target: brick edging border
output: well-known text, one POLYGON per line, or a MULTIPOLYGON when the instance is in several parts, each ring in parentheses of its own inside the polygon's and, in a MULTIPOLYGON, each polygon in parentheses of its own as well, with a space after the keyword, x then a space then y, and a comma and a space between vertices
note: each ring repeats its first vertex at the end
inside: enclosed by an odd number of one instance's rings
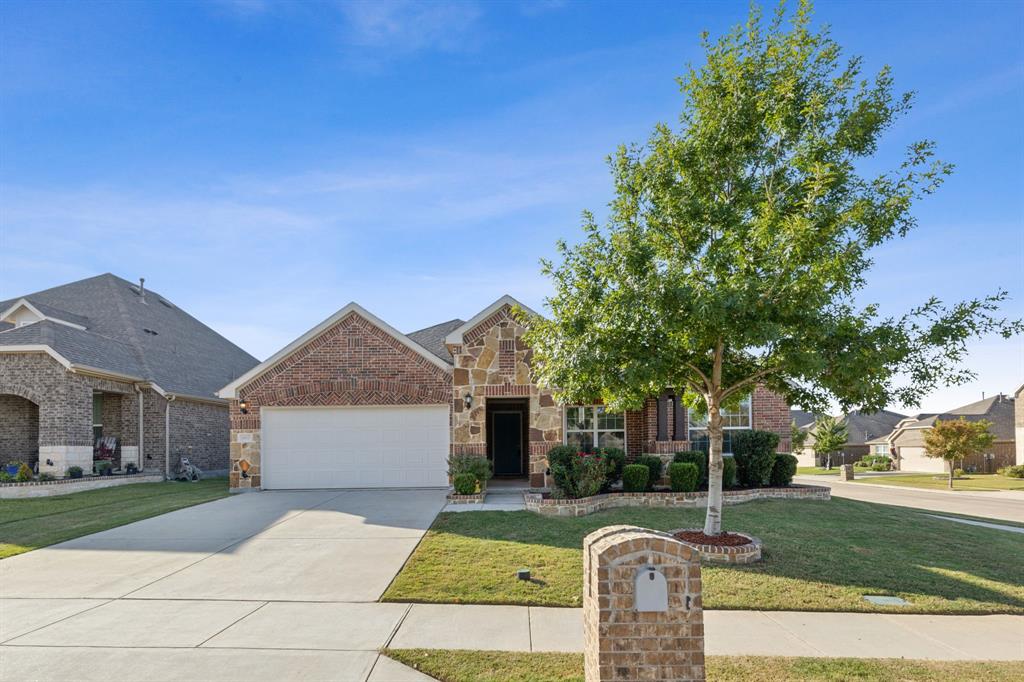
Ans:
POLYGON ((0 482, 0 488, 8 488, 42 486, 59 485, 81 483, 85 481, 114 480, 127 480, 157 476, 164 477, 162 472, 140 472, 136 474, 117 474, 109 476, 101 476, 97 475, 85 476, 78 478, 65 477, 47 481, 34 480, 21 482, 14 481, 0 482))
POLYGON ((470 495, 463 495, 457 494, 452 491, 446 495, 446 499, 449 504, 483 504, 486 497, 486 491, 470 495))
MULTIPOLYGON (((647 492, 643 493, 611 493, 576 499, 546 499, 539 493, 524 493, 526 510, 546 516, 584 516, 602 510, 623 507, 655 507, 678 508, 706 506, 707 492, 678 493, 674 492, 647 492)), ((726 506, 762 499, 795 499, 830 500, 830 489, 826 486, 794 485, 784 488, 762 488, 723 491, 723 501, 726 506)))
MULTIPOLYGON (((735 531, 729 531, 730 534, 741 536, 749 540, 748 544, 736 546, 722 546, 696 543, 677 538, 681 542, 699 551, 703 561, 713 563, 740 564, 748 564, 760 561, 762 557, 762 541, 758 538, 749 534, 735 531)), ((667 532, 674 536, 679 532, 688 531, 700 531, 704 529, 694 528, 687 529, 675 529, 667 532)))

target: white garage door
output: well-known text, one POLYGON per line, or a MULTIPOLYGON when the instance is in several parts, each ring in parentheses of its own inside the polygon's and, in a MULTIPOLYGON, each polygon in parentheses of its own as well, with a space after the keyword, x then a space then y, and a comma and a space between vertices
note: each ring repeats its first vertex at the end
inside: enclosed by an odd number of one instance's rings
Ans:
POLYGON ((944 473, 948 472, 948 464, 944 459, 928 457, 925 453, 924 447, 910 446, 904 446, 899 448, 900 462, 900 470, 907 472, 921 472, 944 473))
POLYGON ((449 451, 449 415, 447 406, 422 406, 390 407, 262 408, 261 484, 264 489, 416 487, 447 486, 447 458, 449 451))

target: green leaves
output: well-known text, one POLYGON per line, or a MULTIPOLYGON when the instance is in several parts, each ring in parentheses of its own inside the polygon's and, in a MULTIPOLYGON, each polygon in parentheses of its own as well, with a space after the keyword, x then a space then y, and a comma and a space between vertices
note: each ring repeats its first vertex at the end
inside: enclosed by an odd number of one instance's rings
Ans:
POLYGON ((615 191, 607 223, 599 226, 588 212, 583 217, 584 241, 575 245, 559 244, 560 263, 544 263, 556 291, 548 301, 553 318, 531 320, 528 335, 539 377, 574 402, 601 398, 615 409, 639 407, 647 396, 672 386, 705 403, 732 400, 762 383, 809 409, 823 410, 830 402, 876 410, 896 400, 910 406, 939 385, 966 381, 972 373, 960 366, 968 339, 993 332, 1008 336, 1022 332, 1022 323, 997 316, 1006 292, 947 306, 934 299, 901 317, 880 319, 874 306, 858 307, 853 302, 870 268, 872 250, 914 229, 913 203, 938 189, 953 167, 935 158, 935 144, 927 139, 914 143, 899 167, 873 177, 861 174, 861 160, 877 152, 884 132, 912 107, 912 93, 896 93, 888 67, 866 79, 860 58, 847 58, 826 30, 812 31, 810 2, 801 2, 792 14, 781 5, 768 21, 755 6, 746 23, 719 39, 705 39, 706 60, 677 79, 684 99, 677 129, 658 124, 645 145, 620 146, 609 160, 615 191), (721 359, 721 377, 712 376, 716 358, 721 359))

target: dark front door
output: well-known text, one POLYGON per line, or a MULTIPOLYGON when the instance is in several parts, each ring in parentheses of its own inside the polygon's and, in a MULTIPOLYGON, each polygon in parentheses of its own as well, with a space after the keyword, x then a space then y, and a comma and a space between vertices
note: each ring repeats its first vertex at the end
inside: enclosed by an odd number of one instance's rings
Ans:
POLYGON ((492 414, 491 451, 495 475, 523 475, 522 458, 523 437, 522 420, 522 413, 518 411, 494 411, 492 414))

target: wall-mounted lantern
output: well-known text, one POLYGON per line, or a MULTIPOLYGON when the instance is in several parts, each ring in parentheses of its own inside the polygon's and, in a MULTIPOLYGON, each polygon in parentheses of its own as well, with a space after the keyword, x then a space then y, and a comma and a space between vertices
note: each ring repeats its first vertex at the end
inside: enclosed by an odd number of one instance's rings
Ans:
POLYGON ((473 398, 471 394, 468 393, 464 396, 463 400, 466 410, 472 408, 473 398))
POLYGON ((249 404, 245 399, 239 401, 239 407, 241 414, 248 414, 248 410, 249 404))

